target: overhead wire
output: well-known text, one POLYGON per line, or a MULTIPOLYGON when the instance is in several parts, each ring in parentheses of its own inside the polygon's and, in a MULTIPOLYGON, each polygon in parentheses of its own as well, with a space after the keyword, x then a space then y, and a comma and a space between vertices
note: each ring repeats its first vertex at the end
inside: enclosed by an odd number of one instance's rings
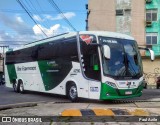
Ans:
MULTIPOLYGON (((37 11, 36 8, 34 8, 33 4, 31 2, 29 3, 27 2, 27 0, 25 0, 26 2, 25 3, 21 2, 29 13, 29 11, 33 19, 34 20, 34 16, 33 16, 33 13, 30 11, 30 9, 32 10, 31 5, 33 7, 33 10, 37 11), (28 7, 27 7, 27 5, 24 4, 27 3, 28 4, 28 7), (30 7, 30 9, 28 7, 30 7)), ((36 22, 36 26, 38 26, 38 28, 40 28, 41 29, 41 31, 44 35, 48 37, 48 36, 38 24, 40 24, 40 21, 37 20, 34 21, 36 22), (37 24, 37 22, 39 23, 37 24), (45 33, 45 34, 44 34, 45 33)))
MULTIPOLYGON (((38 14, 39 16, 40 14, 39 12, 45 13, 46 12, 50 12, 52 13, 56 11, 47 11, 42 10, 42 7, 41 7, 39 2, 36 0, 37 4, 42 11, 38 11, 33 5, 31 1, 28 2, 30 2, 31 6, 29 5, 28 3, 28 5, 30 8, 29 10, 28 7, 25 5, 26 1, 25 3, 19 0, 16 0, 19 5, 24 9, 20 11, 21 10, 17 10, 17 11, 22 12, 24 13, 25 11, 28 15, 37 26, 46 37, 48 37, 47 35, 43 30, 37 23, 33 17, 33 12, 38 14), (30 7, 33 6, 32 7, 32 8, 30 7)), ((52 6, 55 10, 56 9, 57 12, 61 14, 62 17, 71 28, 75 31, 77 31, 76 29, 71 23, 65 16, 61 10, 54 1, 50 0, 49 2, 52 6)), ((20 43, 15 43, 15 41, 0 41, 0 45, 1 44, 7 45, 5 44, 14 45, 25 45, 20 43)), ((9 10, 6 11, 9 12, 16 12, 16 9, 15 11, 9 10)), ((14 31, 13 33, 11 29, 9 32, 14 34, 14 31)), ((22 42, 21 40, 20 42, 22 42)))
MULTIPOLYGON (((39 7, 39 8, 43 14, 44 11, 40 4, 38 0, 36 0, 37 4, 39 7)), ((47 20, 46 19, 47 24, 49 24, 51 25, 49 26, 54 25, 52 24, 47 20)))
POLYGON ((60 13, 65 22, 75 31, 78 31, 76 29, 72 24, 66 17, 58 6, 54 1, 55 0, 48 0, 52 7, 57 10, 58 13, 60 13))
MULTIPOLYGON (((15 10, 11 9, 0 9, 0 12, 13 13, 27 13, 23 10, 17 10, 13 9, 15 10)), ((36 13, 34 10, 30 10, 27 12, 32 13, 45 14, 50 14, 48 13, 54 14, 52 13, 57 13, 57 11, 50 11, 52 10, 48 11, 50 10, 46 11, 45 10, 39 11, 38 9, 36 13)), ((73 11, 77 13, 86 14, 86 11, 82 10, 63 10, 63 12, 73 11)))
POLYGON ((26 8, 20 0, 16 0, 20 5, 26 12, 36 25, 47 38, 48 36, 47 35, 43 30, 37 23, 33 18, 26 8))
POLYGON ((18 41, 12 40, 14 41, 8 40, 1 40, 0 43, 0 45, 25 45, 25 44, 30 42, 28 41, 18 41))
MULTIPOLYGON (((37 14, 40 17, 40 19, 42 19, 42 22, 37 20, 38 23, 40 24, 42 24, 43 21, 43 18, 40 13, 38 12, 37 8, 34 5, 33 1, 30 0, 25 0, 28 5, 28 7, 30 7, 32 9, 35 10, 35 12, 31 12, 32 15, 33 15, 33 13, 34 13, 35 16, 37 14), (35 13, 37 13, 35 14, 35 13)), ((48 25, 49 23, 48 22, 47 23, 43 23, 44 26, 46 27, 51 27, 48 25)), ((37 1, 35 1, 39 7, 40 8, 40 6, 39 5, 41 5, 37 3, 37 1)))
POLYGON ((26 44, 16 43, 9 44, 7 43, 1 43, 0 41, 0 45, 9 45, 7 46, 12 45, 24 45, 26 44))

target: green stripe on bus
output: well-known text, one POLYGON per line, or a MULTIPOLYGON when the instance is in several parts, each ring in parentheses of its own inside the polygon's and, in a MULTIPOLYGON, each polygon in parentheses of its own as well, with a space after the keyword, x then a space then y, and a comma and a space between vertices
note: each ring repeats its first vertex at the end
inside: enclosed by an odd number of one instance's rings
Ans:
POLYGON ((7 69, 9 77, 10 83, 14 82, 13 81, 13 79, 17 79, 17 76, 15 66, 14 64, 9 64, 11 65, 7 65, 7 69))
POLYGON ((61 59, 56 59, 56 61, 52 61, 46 60, 42 61, 38 61, 39 68, 41 73, 41 75, 46 92, 47 91, 48 91, 54 88, 60 84, 65 78, 68 74, 72 68, 72 64, 71 62, 64 59, 65 60, 61 59))

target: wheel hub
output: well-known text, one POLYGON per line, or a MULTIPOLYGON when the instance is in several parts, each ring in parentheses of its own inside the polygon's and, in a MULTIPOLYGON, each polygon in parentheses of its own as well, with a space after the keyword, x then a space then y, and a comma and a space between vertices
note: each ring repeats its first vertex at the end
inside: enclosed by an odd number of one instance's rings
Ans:
POLYGON ((20 84, 20 91, 23 91, 23 86, 24 85, 20 84))
POLYGON ((75 86, 72 86, 70 89, 69 93, 71 98, 75 98, 77 95, 77 91, 75 86))

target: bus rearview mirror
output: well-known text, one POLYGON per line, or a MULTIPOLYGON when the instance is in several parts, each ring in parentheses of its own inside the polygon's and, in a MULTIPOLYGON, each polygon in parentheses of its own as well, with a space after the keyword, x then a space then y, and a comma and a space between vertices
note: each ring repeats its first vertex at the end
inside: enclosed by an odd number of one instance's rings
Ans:
POLYGON ((154 51, 148 48, 137 47, 141 50, 145 50, 149 51, 151 57, 151 61, 154 61, 155 60, 155 56, 154 51))
POLYGON ((106 59, 110 59, 111 54, 110 53, 110 47, 108 45, 104 45, 103 48, 103 52, 104 56, 106 59))
POLYGON ((151 61, 154 61, 155 58, 154 51, 150 49, 148 49, 150 53, 151 57, 151 61))

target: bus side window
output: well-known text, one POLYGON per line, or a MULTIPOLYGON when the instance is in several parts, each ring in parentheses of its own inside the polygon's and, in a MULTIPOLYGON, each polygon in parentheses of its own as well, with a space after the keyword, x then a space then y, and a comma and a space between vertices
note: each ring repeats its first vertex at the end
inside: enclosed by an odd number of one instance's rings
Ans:
POLYGON ((98 53, 98 49, 97 47, 89 46, 83 44, 81 52, 82 52, 83 56, 83 58, 84 62, 83 62, 85 70, 84 73, 86 76, 88 78, 100 81, 101 79, 100 63, 98 53))
POLYGON ((90 65, 93 69, 95 71, 99 71, 100 69, 99 68, 98 55, 96 54, 94 54, 90 56, 90 65))
POLYGON ((33 61, 36 61, 38 58, 38 51, 40 51, 40 47, 38 46, 34 46, 31 52, 31 56, 33 61))

